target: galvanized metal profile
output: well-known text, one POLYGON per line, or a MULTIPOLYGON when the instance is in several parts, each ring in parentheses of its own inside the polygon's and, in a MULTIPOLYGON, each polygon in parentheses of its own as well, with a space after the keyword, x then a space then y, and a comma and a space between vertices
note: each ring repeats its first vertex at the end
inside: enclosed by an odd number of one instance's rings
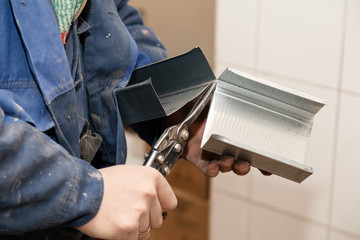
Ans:
POLYGON ((315 114, 326 104, 323 100, 255 77, 232 69, 226 69, 218 79, 216 88, 210 108, 202 142, 202 149, 222 155, 233 155, 238 159, 242 159, 250 162, 252 166, 291 180, 300 183, 313 173, 312 167, 305 165, 305 159, 315 114))

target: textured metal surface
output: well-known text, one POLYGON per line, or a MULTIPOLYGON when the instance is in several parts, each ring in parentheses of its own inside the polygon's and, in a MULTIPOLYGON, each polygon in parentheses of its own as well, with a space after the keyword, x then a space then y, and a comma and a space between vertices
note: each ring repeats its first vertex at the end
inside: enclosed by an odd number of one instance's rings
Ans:
POLYGON ((219 77, 209 112, 202 144, 203 149, 223 155, 232 155, 237 158, 247 160, 253 166, 299 183, 312 174, 312 168, 305 165, 305 158, 312 127, 314 115, 324 106, 324 102, 318 99, 251 76, 234 70, 228 69, 219 77))

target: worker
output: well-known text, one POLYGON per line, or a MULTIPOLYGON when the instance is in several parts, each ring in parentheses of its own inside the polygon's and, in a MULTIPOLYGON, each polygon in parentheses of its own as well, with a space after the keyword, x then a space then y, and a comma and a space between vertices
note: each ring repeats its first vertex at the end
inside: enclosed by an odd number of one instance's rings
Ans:
MULTIPOLYGON (((91 238, 110 239, 149 239, 149 230, 161 227, 163 220, 162 213, 175 208, 177 203, 174 193, 164 177, 154 168, 126 165, 126 143, 124 129, 114 96, 114 89, 125 87, 134 69, 166 58, 165 48, 150 28, 144 26, 140 13, 123 0, 1 0, 0 5, 0 200, 0 239, 87 239, 91 238)), ((198 167, 208 176, 213 177, 219 173, 233 170, 236 174, 245 175, 250 169, 249 163, 242 161, 235 161, 231 156, 218 156, 201 151, 200 146, 205 120, 205 114, 190 128, 190 138, 183 157, 198 167)), ((175 123, 183 114, 181 110, 166 119, 157 119, 132 125, 138 135, 150 144, 160 135, 164 125, 175 123)))

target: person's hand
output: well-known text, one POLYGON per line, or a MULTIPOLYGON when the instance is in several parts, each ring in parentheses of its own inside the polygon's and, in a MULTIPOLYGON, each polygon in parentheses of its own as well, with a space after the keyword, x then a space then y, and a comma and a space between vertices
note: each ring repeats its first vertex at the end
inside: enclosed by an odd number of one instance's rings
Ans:
MULTIPOLYGON (((208 104, 193 124, 190 125, 189 130, 189 138, 187 141, 182 157, 190 162, 200 169, 203 173, 210 177, 215 177, 221 172, 227 172, 232 171, 238 175, 245 175, 250 172, 251 167, 249 162, 244 160, 239 159, 235 160, 234 156, 220 156, 216 154, 206 151, 200 148, 202 139, 204 133, 206 122, 208 112, 210 104, 208 104)), ((186 116, 190 111, 192 107, 196 100, 196 99, 187 104, 179 110, 174 113, 165 119, 165 127, 180 123, 186 116)), ((267 172, 259 169, 263 175, 270 175, 272 174, 267 172)))
MULTIPOLYGON (((245 175, 249 172, 251 168, 249 162, 241 160, 235 160, 233 156, 221 156, 211 153, 200 148, 203 134, 204 132, 208 110, 209 104, 202 112, 193 124, 190 125, 189 134, 189 138, 188 140, 182 156, 185 159, 189 161, 199 168, 203 173, 210 177, 215 177, 221 172, 227 172, 232 171, 238 175, 245 175)), ((176 112, 167 118, 165 125, 167 127, 178 123, 182 121, 186 117, 195 101, 192 101, 176 112)))
POLYGON ((211 153, 200 148, 203 135, 205 128, 207 112, 208 112, 206 108, 195 122, 190 126, 189 133, 189 138, 185 149, 183 153, 184 158, 192 163, 200 169, 204 173, 209 177, 213 177, 217 176, 221 172, 227 172, 232 171, 238 175, 245 175, 249 172, 251 168, 249 162, 240 160, 235 160, 233 156, 221 156, 211 153))
POLYGON ((177 200, 175 194, 166 180, 158 171, 152 168, 143 166, 121 165, 100 169, 104 183, 104 192, 102 202, 97 215, 89 222, 82 226, 76 228, 91 237, 103 239, 118 239, 127 240, 148 239, 150 234, 147 230, 159 228, 162 224, 163 218, 161 213, 175 208, 177 204, 177 200))

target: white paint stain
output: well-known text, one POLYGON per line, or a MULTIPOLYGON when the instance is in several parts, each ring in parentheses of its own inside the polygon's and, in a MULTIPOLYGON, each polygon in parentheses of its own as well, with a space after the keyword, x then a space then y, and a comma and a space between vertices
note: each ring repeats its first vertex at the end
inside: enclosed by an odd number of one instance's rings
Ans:
POLYGON ((82 194, 85 198, 86 200, 88 195, 87 193, 86 193, 82 193, 82 194))
POLYGON ((143 35, 148 36, 150 35, 150 32, 148 30, 144 29, 141 30, 141 31, 143 35))
POLYGON ((101 179, 102 181, 102 177, 101 174, 98 172, 94 172, 92 173, 88 173, 89 176, 96 179, 100 181, 101 179))
POLYGON ((20 204, 21 200, 21 195, 20 190, 18 190, 17 197, 17 204, 20 204))

